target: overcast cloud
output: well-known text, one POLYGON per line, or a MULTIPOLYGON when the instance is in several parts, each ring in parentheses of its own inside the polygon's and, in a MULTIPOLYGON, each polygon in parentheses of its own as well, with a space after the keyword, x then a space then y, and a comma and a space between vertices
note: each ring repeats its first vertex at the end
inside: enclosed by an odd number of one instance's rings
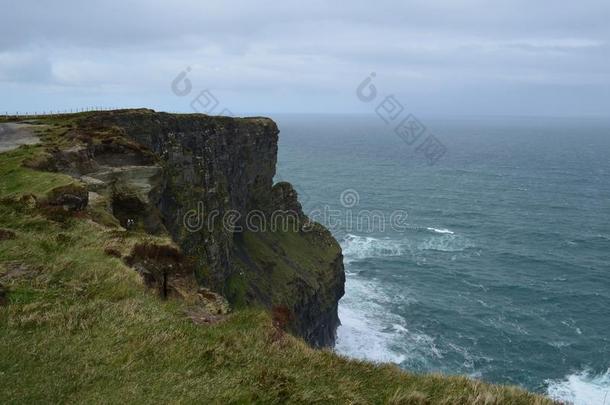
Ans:
POLYGON ((372 72, 376 73, 375 85, 384 94, 394 94, 412 112, 427 114, 610 115, 610 1, 583 0, 579 2, 506 0, 378 1, 181 1, 165 2, 146 0, 91 2, 58 0, 9 2, 4 0, 0 32, 0 112, 79 108, 84 106, 145 107, 173 111, 190 111, 190 100, 202 90, 210 89, 222 106, 237 114, 291 112, 362 112, 371 110, 355 97, 356 86, 372 72), (193 91, 182 98, 171 92, 171 81, 188 67, 193 91))

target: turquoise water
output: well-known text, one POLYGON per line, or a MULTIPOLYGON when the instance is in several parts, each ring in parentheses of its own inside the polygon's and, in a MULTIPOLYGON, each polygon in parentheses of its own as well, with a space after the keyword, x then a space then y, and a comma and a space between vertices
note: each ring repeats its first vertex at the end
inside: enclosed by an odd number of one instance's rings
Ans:
POLYGON ((438 371, 449 374, 465 374, 491 382, 516 384, 554 397, 589 404, 610 402, 610 162, 610 120, 590 119, 510 118, 432 118, 421 120, 447 148, 447 155, 430 167, 422 154, 401 140, 377 116, 275 116, 281 129, 277 178, 294 183, 306 212, 321 212, 324 208, 353 213, 329 224, 344 250, 347 276, 346 294, 340 303, 340 321, 336 351, 347 356, 394 363, 416 372, 438 371), (396 210, 405 210, 409 215, 402 229, 363 229, 351 224, 362 210, 379 210, 386 219, 396 210), (355 197, 347 209, 340 197, 347 188, 355 197))

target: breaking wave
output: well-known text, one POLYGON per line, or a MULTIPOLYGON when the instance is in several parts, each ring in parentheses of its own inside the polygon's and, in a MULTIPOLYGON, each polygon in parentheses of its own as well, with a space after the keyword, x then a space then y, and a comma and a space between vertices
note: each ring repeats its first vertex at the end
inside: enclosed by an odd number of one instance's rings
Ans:
POLYGON ((418 244, 418 250, 430 250, 446 252, 459 252, 475 246, 467 239, 451 233, 444 233, 442 236, 438 237, 429 238, 418 244))
POLYGON ((341 244, 345 261, 348 263, 356 260, 360 260, 369 258, 391 256, 399 256, 405 253, 405 246, 399 241, 388 239, 379 239, 371 237, 367 237, 348 234, 344 238, 341 244))
POLYGON ((562 380, 552 380, 546 382, 548 383, 547 394, 553 399, 559 401, 571 403, 575 405, 591 405, 596 404, 603 405, 610 404, 610 368, 605 373, 597 375, 593 374, 590 370, 585 370, 568 376, 562 380))
POLYGON ((454 232, 448 229, 442 228, 439 229, 431 227, 430 227, 425 228, 429 231, 442 234, 454 234, 454 232))
POLYGON ((348 277, 346 287, 347 295, 340 301, 339 310, 339 316, 341 323, 337 331, 337 338, 335 349, 338 353, 351 357, 377 362, 420 364, 425 363, 427 358, 433 357, 437 358, 442 357, 433 338, 419 331, 410 330, 401 316, 388 310, 388 305, 393 302, 401 302, 406 305, 414 300, 407 297, 399 297, 374 280, 366 280, 353 273, 348 277))
POLYGON ((429 236, 421 239, 421 237, 412 239, 406 238, 402 239, 378 238, 348 234, 344 237, 341 243, 344 257, 346 263, 372 258, 399 256, 411 254, 421 251, 459 252, 474 247, 474 244, 466 238, 456 234, 452 231, 444 229, 427 228, 434 229, 435 236, 429 236))
MULTIPOLYGON (((348 234, 341 241, 347 273, 346 294, 340 302, 339 309, 340 326, 337 331, 337 339, 335 349, 340 354, 376 362, 423 364, 430 358, 438 358, 443 357, 433 338, 418 330, 411 330, 403 317, 387 309, 393 305, 407 305, 417 302, 402 288, 397 288, 374 278, 369 279, 360 275, 356 272, 350 272, 350 267, 354 266, 353 262, 362 261, 367 259, 407 255, 416 253, 413 248, 418 249, 417 242, 405 239, 378 238, 348 234)), ((432 237, 439 238, 452 235, 445 234, 432 237)))

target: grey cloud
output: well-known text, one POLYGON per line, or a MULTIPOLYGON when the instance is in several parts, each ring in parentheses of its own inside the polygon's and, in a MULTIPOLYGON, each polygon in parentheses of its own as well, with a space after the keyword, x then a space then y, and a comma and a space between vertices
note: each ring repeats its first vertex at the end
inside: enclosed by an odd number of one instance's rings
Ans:
POLYGON ((610 2, 594 0, 561 4, 554 1, 499 0, 391 1, 253 1, 241 0, 231 2, 191 0, 170 2, 135 0, 95 2, 22 0, 4 8, 0 33, 0 92, 12 94, 10 99, 0 99, 0 109, 28 108, 35 98, 40 105, 51 100, 69 105, 87 100, 114 100, 116 105, 140 102, 179 109, 189 107, 168 90, 170 81, 186 66, 192 66, 191 78, 198 88, 212 88, 238 111, 354 111, 361 107, 354 103, 353 88, 371 71, 378 72, 379 85, 387 92, 414 96, 422 109, 440 113, 450 108, 438 99, 464 98, 463 108, 519 113, 525 111, 548 113, 548 100, 569 93, 565 88, 577 89, 579 104, 553 102, 557 113, 599 111, 599 100, 610 101, 610 27, 605 16, 610 15, 610 2))

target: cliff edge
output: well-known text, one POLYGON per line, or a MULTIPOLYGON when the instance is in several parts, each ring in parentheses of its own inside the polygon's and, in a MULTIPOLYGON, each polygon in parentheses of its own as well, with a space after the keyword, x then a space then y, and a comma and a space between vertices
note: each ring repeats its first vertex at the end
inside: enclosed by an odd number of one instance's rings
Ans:
POLYGON ((97 112, 79 120, 71 135, 76 143, 53 152, 55 170, 68 173, 84 182, 102 209, 112 213, 124 228, 141 229, 152 234, 168 232, 187 257, 195 259, 194 273, 198 283, 224 295, 234 307, 259 306, 284 311, 287 328, 314 346, 333 346, 338 323, 337 304, 344 292, 344 272, 340 246, 322 225, 310 223, 302 210, 295 191, 289 183, 273 184, 277 157, 279 128, 268 118, 244 118, 214 117, 198 114, 166 114, 143 109, 97 112))

